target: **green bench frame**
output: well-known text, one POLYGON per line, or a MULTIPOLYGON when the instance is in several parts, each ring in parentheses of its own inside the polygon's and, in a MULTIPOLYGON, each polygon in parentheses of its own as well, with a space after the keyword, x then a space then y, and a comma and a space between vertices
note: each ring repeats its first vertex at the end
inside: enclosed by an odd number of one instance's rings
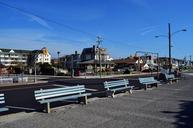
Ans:
POLYGON ((106 90, 106 95, 107 97, 112 96, 110 97, 114 98, 114 95, 116 91, 123 91, 128 92, 129 90, 129 93, 132 93, 132 90, 134 86, 129 85, 129 81, 126 79, 122 79, 124 80, 110 81, 105 81, 104 83, 104 87, 106 90))
POLYGON ((34 91, 35 95, 35 99, 41 104, 46 104, 47 108, 46 106, 46 112, 49 113, 51 112, 50 105, 50 103, 55 102, 62 101, 66 101, 72 99, 78 99, 78 102, 81 103, 87 104, 87 96, 91 95, 91 93, 86 93, 86 90, 84 85, 78 85, 76 86, 64 87, 60 88, 48 89, 42 89, 34 91))
POLYGON ((174 82, 178 82, 179 78, 177 78, 173 75, 175 74, 164 74, 165 76, 166 81, 170 83, 171 84, 174 82))
POLYGON ((139 82, 141 86, 142 85, 145 91, 146 89, 147 91, 147 89, 150 84, 152 88, 152 86, 158 87, 158 84, 161 83, 153 78, 155 77, 146 77, 144 78, 139 78, 139 82))
POLYGON ((8 111, 9 109, 5 107, 4 108, 5 101, 4 94, 0 94, 0 112, 8 111))

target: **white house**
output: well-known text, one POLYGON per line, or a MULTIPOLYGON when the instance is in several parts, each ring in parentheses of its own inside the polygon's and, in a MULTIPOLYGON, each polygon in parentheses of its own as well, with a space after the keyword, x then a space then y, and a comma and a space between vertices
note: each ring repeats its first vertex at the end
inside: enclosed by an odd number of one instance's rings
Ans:
POLYGON ((36 56, 36 63, 47 63, 51 64, 51 57, 50 52, 49 54, 47 47, 46 49, 45 47, 41 49, 36 56))

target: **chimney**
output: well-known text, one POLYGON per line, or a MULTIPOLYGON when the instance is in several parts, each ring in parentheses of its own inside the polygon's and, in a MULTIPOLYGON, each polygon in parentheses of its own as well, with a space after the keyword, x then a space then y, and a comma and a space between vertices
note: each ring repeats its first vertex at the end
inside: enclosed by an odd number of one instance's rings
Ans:
POLYGON ((93 45, 93 50, 95 50, 95 45, 93 45))
POLYGON ((78 54, 76 50, 75 53, 76 56, 78 54))

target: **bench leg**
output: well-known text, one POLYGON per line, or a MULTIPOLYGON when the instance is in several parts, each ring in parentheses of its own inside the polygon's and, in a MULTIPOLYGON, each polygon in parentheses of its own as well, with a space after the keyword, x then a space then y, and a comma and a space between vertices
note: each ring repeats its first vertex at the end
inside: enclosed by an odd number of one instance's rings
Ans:
POLYGON ((133 90, 131 89, 129 89, 129 93, 132 94, 133 92, 133 90))
POLYGON ((115 94, 114 96, 114 91, 108 91, 107 90, 106 95, 108 98, 109 96, 113 98, 114 98, 115 94))
POLYGON ((155 85, 156 89, 158 86, 157 82, 155 85))
POLYGON ((50 105, 50 103, 47 103, 46 108, 46 112, 49 113, 51 112, 50 105))
POLYGON ((145 90, 147 90, 147 84, 145 84, 144 89, 145 90))
POLYGON ((88 104, 87 97, 88 96, 86 96, 78 98, 78 102, 81 103, 88 104))

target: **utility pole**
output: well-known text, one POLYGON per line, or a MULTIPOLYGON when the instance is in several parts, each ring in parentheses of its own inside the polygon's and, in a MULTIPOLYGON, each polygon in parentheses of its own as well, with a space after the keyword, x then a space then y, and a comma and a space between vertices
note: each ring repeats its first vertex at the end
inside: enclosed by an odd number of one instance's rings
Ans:
POLYGON ((99 61, 100 69, 99 71, 100 75, 100 79, 102 76, 102 71, 101 58, 101 50, 100 45, 102 41, 102 38, 99 36, 97 36, 97 42, 96 40, 97 44, 98 52, 99 57, 99 61))
POLYGON ((169 60, 168 58, 169 64, 168 63, 169 67, 169 74, 171 74, 172 64, 171 50, 172 45, 171 44, 171 37, 178 33, 182 31, 188 31, 185 29, 181 29, 177 31, 171 33, 171 27, 169 22, 168 25, 168 35, 159 35, 154 37, 156 38, 163 37, 167 37, 169 42, 169 60))
POLYGON ((191 60, 192 56, 190 54, 190 66, 192 66, 192 64, 191 60))
POLYGON ((34 58, 34 82, 35 84, 37 80, 36 76, 37 78, 37 72, 36 69, 37 71, 36 64, 36 60, 38 59, 38 55, 39 54, 35 53, 34 58))
POLYGON ((169 74, 171 74, 172 64, 171 51, 171 46, 172 48, 171 43, 171 30, 170 23, 168 23, 168 32, 169 46, 169 74))

